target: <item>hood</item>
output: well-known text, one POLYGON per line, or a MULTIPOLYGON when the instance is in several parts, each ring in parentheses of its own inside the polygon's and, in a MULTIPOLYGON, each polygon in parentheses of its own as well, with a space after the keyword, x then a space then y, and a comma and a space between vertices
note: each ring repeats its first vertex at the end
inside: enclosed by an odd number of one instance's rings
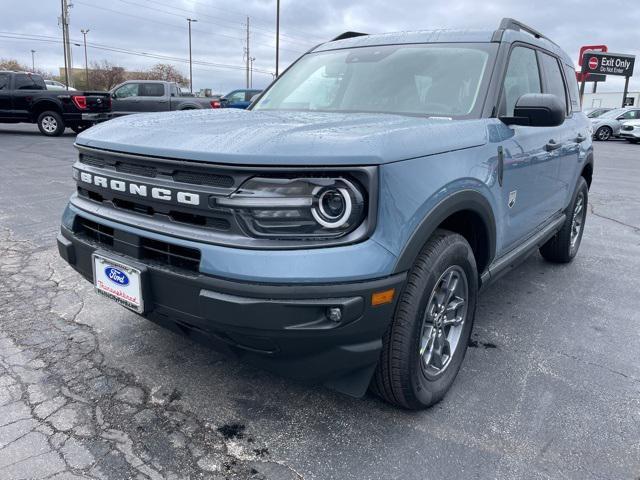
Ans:
POLYGON ((386 114, 360 113, 329 113, 273 111, 251 111, 231 109, 219 109, 130 115, 96 125, 78 136, 76 141, 78 145, 121 152, 153 156, 227 164, 260 165, 375 165, 477 146, 487 142, 486 120, 462 120, 434 119, 386 114))

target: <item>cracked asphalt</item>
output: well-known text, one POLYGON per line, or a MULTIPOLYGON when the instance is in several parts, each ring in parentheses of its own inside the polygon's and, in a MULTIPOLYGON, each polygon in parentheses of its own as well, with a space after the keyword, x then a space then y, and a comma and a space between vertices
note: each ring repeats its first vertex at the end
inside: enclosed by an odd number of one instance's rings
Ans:
POLYGON ((640 146, 617 141, 596 144, 596 165, 585 234, 578 258, 571 265, 550 265, 537 254, 482 293, 473 338, 458 379, 444 401, 428 411, 416 413, 395 410, 370 395, 358 401, 318 387, 309 387, 259 371, 167 331, 96 295, 90 286, 58 257, 54 241, 65 200, 73 189, 70 166, 74 160, 73 134, 53 139, 42 137, 34 126, 0 126, 0 479, 55 478, 146 479, 150 478, 359 479, 502 478, 638 479, 640 475, 640 180, 640 146))

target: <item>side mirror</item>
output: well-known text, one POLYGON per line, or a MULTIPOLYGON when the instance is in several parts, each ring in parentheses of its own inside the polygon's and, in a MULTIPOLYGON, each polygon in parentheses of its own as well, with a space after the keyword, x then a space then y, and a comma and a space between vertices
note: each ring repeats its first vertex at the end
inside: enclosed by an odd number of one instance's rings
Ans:
POLYGON ((116 99, 117 99, 116 93, 114 92, 111 93, 111 98, 115 100, 116 99))
POLYGON ((556 95, 550 94, 523 94, 517 101, 514 110, 514 117, 500 117, 501 121, 508 125, 518 125, 538 127, 552 127, 562 125, 566 117, 566 107, 560 99, 556 95))

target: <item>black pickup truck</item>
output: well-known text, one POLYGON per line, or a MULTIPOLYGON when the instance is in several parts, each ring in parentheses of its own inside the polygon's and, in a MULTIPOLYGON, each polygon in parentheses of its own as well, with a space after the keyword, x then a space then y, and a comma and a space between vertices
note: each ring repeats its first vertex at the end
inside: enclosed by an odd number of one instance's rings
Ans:
POLYGON ((37 123, 40 132, 47 136, 61 136, 67 126, 78 133, 94 124, 111 118, 111 98, 108 92, 89 92, 56 90, 47 90, 44 80, 40 75, 24 72, 0 71, 0 123, 37 123))

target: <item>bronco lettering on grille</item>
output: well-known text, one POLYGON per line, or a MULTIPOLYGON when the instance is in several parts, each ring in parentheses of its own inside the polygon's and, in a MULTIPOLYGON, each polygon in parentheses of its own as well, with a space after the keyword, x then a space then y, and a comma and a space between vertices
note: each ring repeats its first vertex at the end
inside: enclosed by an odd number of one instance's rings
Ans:
POLYGON ((200 195, 196 193, 179 191, 167 188, 150 186, 142 184, 138 184, 122 180, 112 179, 82 171, 79 171, 79 180, 84 183, 90 184, 105 189, 117 192, 124 192, 134 196, 147 197, 163 201, 170 201, 174 200, 180 204, 196 206, 200 205, 200 195))

